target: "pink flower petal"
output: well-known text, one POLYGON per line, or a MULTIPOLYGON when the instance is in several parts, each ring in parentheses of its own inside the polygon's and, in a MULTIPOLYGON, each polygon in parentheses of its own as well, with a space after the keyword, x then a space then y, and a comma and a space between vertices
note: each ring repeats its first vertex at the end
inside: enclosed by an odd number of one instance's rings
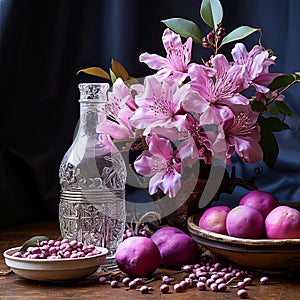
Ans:
POLYGON ((168 59, 155 54, 144 53, 139 56, 139 61, 142 62, 146 63, 150 68, 157 70, 160 70, 158 69, 169 67, 169 63, 168 59))
POLYGON ((173 172, 168 173, 164 175, 163 179, 161 182, 160 186, 161 190, 171 198, 175 197, 178 192, 181 188, 181 175, 177 172, 174 169, 173 172))
POLYGON ((152 156, 150 152, 146 150, 134 161, 134 167, 135 169, 138 173, 147 177, 149 177, 155 174, 155 172, 153 168, 152 160, 152 156))
POLYGON ((157 134, 153 134, 151 135, 146 137, 147 144, 149 145, 149 151, 152 155, 161 157, 165 159, 165 160, 169 160, 172 158, 173 150, 171 146, 170 141, 164 138, 161 138, 156 135, 157 134))
POLYGON ((242 160, 246 162, 253 163, 257 162, 263 159, 263 152, 258 142, 253 139, 250 138, 244 139, 237 137, 235 139, 235 148, 238 155, 242 160))

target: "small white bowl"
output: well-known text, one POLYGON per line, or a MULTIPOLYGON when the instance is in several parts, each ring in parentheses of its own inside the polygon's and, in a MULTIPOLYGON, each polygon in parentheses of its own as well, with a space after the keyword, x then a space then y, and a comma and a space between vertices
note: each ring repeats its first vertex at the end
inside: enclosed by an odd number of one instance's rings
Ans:
POLYGON ((105 262, 108 253, 108 249, 100 247, 95 247, 102 252, 99 254, 93 256, 76 258, 48 259, 34 259, 15 257, 11 256, 22 248, 20 247, 15 247, 6 250, 3 254, 5 259, 6 264, 15 274, 27 279, 42 281, 53 281, 57 282, 64 281, 68 281, 82 278, 91 275, 97 271, 101 264, 105 262))

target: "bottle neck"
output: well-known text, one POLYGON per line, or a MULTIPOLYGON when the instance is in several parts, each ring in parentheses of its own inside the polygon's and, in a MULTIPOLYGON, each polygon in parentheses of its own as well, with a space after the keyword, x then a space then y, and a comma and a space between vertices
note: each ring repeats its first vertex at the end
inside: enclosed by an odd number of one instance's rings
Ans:
POLYGON ((109 87, 109 83, 80 83, 78 86, 80 93, 80 97, 79 101, 80 105, 80 127, 79 129, 80 135, 91 136, 97 134, 97 129, 99 122, 104 121, 105 117, 105 106, 107 99, 107 91, 109 87))
POLYGON ((105 102, 99 102, 84 101, 80 102, 80 127, 79 129, 82 134, 89 136, 96 134, 97 134, 97 129, 101 120, 104 120, 105 116, 105 102), (100 117, 103 116, 103 118, 100 117))

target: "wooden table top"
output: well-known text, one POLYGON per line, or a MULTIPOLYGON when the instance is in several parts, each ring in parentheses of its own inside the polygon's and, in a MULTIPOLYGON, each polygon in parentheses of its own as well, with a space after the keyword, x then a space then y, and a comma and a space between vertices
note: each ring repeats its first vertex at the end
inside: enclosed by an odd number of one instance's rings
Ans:
MULTIPOLYGON (((164 294, 160 293, 159 288, 162 283, 160 279, 147 284, 154 289, 148 294, 142 294, 138 291, 133 289, 129 290, 122 286, 118 288, 112 288, 107 284, 98 284, 100 273, 96 273, 86 278, 67 283, 52 283, 27 280, 20 277, 11 272, 6 272, 9 270, 4 261, 3 253, 6 249, 23 244, 27 240, 33 236, 38 235, 45 235, 55 239, 60 236, 58 224, 54 222, 43 222, 41 223, 31 223, 0 230, 0 249, 1 253, 0 264, 0 299, 11 299, 15 300, 20 299, 53 299, 57 300, 64 299, 143 299, 182 299, 201 299, 210 300, 241 299, 236 295, 237 288, 228 288, 226 292, 213 292, 208 289, 205 291, 198 291, 196 287, 190 288, 185 290, 181 293, 177 293, 171 288, 169 294, 164 294)), ((248 295, 247 299, 260 300, 277 300, 300 299, 300 280, 298 272, 291 274, 267 274, 271 281, 280 282, 279 284, 267 285, 258 285, 258 278, 254 278, 254 285, 247 287, 248 295)), ((179 282, 185 275, 184 273, 178 273, 174 275, 175 270, 160 268, 157 270, 159 274, 172 276, 179 282)))

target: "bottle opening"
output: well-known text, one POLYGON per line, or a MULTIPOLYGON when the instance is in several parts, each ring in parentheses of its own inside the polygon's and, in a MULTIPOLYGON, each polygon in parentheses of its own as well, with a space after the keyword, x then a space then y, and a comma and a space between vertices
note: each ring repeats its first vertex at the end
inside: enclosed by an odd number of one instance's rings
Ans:
POLYGON ((80 83, 78 86, 80 93, 80 97, 79 102, 93 101, 96 102, 106 102, 107 100, 107 91, 109 88, 109 84, 107 83, 80 83))

